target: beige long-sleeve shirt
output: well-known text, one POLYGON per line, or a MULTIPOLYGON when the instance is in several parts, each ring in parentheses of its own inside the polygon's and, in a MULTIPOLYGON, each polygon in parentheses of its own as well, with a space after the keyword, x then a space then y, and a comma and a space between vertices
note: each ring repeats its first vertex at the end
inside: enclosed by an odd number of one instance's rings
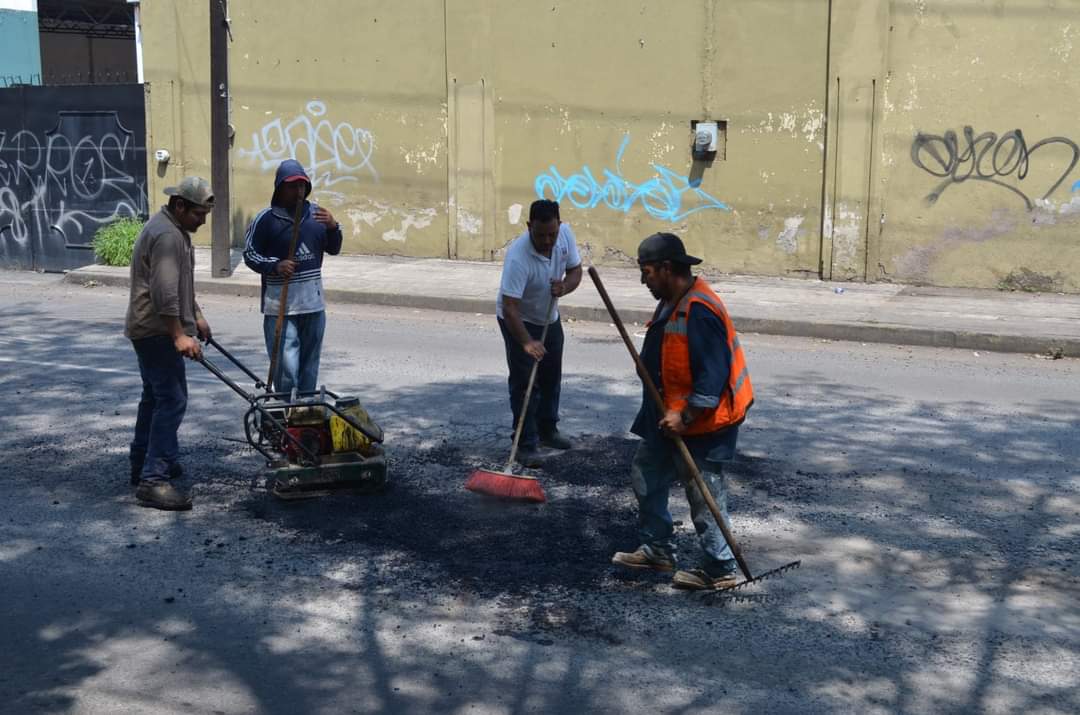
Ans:
POLYGON ((202 317, 194 292, 194 251, 189 234, 182 229, 165 207, 147 222, 134 245, 130 274, 130 297, 125 326, 125 336, 133 340, 143 338, 171 334, 162 316, 179 318, 185 334, 196 336, 196 320, 202 317))

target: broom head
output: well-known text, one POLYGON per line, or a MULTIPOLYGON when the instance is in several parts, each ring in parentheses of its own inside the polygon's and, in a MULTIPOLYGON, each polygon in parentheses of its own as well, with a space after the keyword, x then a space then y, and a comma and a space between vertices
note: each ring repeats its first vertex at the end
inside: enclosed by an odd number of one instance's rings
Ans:
POLYGON ((534 477, 509 473, 477 469, 469 477, 464 486, 471 491, 503 499, 541 503, 546 502, 546 497, 538 479, 534 477))

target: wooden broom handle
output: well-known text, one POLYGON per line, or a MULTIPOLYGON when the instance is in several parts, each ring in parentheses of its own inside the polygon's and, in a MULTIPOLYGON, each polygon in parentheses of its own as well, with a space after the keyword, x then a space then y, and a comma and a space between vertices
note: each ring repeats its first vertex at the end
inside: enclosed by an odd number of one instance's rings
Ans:
MULTIPOLYGON (((716 502, 707 487, 694 459, 681 436, 672 434, 671 438, 675 443, 695 483, 698 488, 733 554, 746 580, 752 580, 752 575, 741 554, 741 550, 727 526, 716 502)), ((647 391, 662 414, 666 412, 664 400, 648 372, 622 322, 605 288, 595 267, 590 266, 588 272, 598 291, 603 302, 633 359, 647 391)))
MULTIPOLYGON (((539 366, 540 360, 536 360, 532 367, 521 410, 516 427, 511 452, 504 472, 511 473, 514 461, 518 451, 519 443, 527 413, 530 398, 539 366)), ((557 299, 553 293, 549 301, 545 321, 549 317, 557 299)), ((544 345, 551 322, 546 322, 541 334, 540 341, 544 345)))

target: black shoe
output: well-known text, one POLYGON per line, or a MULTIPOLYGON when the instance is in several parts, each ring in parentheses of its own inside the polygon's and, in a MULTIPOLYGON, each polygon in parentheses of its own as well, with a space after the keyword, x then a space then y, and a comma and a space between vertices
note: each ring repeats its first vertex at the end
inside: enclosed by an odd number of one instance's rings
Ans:
POLYGON ((549 432, 540 433, 540 443, 544 446, 559 450, 570 450, 573 444, 556 429, 549 432))
POLYGON ((526 468, 537 468, 542 466, 543 459, 539 452, 536 448, 529 448, 521 447, 516 454, 516 459, 517 463, 526 468))
POLYGON ((181 492, 168 482, 160 479, 142 480, 135 491, 136 502, 141 506, 165 510, 180 511, 192 509, 192 500, 190 496, 181 492))
MULTIPOLYGON (((138 486, 141 480, 141 474, 143 466, 143 461, 138 462, 132 461, 131 466, 131 473, 130 482, 132 486, 138 486)), ((182 465, 178 462, 174 462, 167 467, 166 474, 167 479, 177 479, 183 476, 184 472, 182 465)))

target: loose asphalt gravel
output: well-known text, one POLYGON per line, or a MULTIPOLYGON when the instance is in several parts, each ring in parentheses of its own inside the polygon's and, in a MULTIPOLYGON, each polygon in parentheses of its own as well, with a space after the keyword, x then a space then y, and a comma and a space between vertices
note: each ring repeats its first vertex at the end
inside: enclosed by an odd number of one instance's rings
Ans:
MULTIPOLYGON (((611 326, 569 323, 562 425, 577 447, 551 457, 540 471, 548 503, 508 506, 460 488, 472 468, 501 468, 511 440, 501 342, 491 317, 358 306, 331 307, 322 376, 333 389, 357 394, 386 430, 392 486, 385 494, 282 502, 265 493, 261 458, 242 443, 243 402, 195 364, 189 366, 192 399, 181 437, 186 483, 197 491, 194 511, 175 515, 135 507, 127 482, 126 451, 139 386, 132 351, 118 332, 127 296, 116 289, 61 284, 56 276, 0 273, 0 384, 6 397, 0 436, 0 711, 97 713, 580 712, 1080 712, 1080 492, 1078 422, 1080 362, 1023 356, 744 336, 758 397, 729 472, 735 533, 755 571, 801 558, 802 568, 749 589, 749 602, 675 592, 663 576, 620 573, 608 564, 612 551, 634 548, 635 505, 627 481, 634 440, 626 431, 640 396, 631 365, 611 326)), ((216 296, 202 301, 218 339, 262 372, 260 319, 251 300, 216 296)), ((671 499, 682 560, 692 566, 697 546, 679 488, 671 499)))

